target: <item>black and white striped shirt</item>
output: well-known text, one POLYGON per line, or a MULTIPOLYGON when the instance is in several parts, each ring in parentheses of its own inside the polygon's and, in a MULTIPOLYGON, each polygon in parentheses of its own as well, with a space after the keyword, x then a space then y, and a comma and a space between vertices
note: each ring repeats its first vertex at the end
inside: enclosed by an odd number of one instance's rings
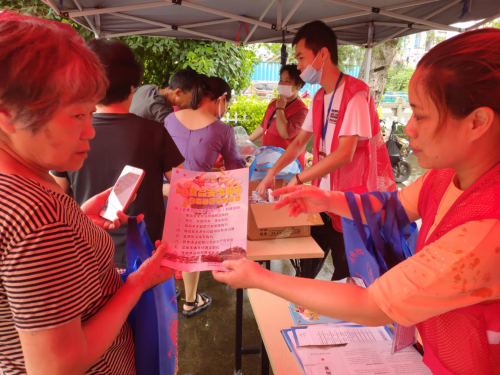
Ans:
MULTIPOLYGON (((0 374, 26 374, 25 363, 17 330, 34 331, 58 327, 78 317, 84 322, 96 314, 120 287, 122 282, 112 263, 114 247, 109 235, 87 218, 75 201, 70 197, 47 189, 35 181, 20 176, 0 174, 0 374)), ((134 345, 130 328, 126 323, 112 345, 99 360, 86 374, 134 374, 134 345)))

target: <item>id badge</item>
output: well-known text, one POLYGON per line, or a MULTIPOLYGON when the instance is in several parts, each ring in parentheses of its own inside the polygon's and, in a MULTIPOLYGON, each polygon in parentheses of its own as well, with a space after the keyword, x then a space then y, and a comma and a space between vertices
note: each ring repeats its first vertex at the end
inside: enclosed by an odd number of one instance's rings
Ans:
POLYGON ((414 325, 407 327, 403 326, 399 324, 395 324, 395 329, 392 348, 392 354, 396 353, 401 350, 407 347, 415 344, 417 340, 416 333, 416 326, 414 325))
POLYGON ((326 156, 324 141, 322 140, 320 140, 320 144, 318 158, 318 162, 322 161, 326 156))

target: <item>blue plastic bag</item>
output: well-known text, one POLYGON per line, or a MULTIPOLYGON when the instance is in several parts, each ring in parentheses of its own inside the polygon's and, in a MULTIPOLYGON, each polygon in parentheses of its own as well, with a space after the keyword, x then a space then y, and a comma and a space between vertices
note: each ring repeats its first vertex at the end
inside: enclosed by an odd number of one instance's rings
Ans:
MULTIPOLYGON (((262 180, 266 176, 268 171, 276 162, 284 152, 284 149, 272 146, 261 146, 254 153, 255 158, 249 168, 249 180, 262 180)), ((294 161, 280 171, 278 173, 275 178, 278 179, 285 180, 288 182, 297 174, 302 173, 302 167, 296 158, 294 161)))
POLYGON ((362 224, 361 215, 353 193, 345 192, 346 198, 354 220, 342 218, 342 225, 346 255, 351 276, 362 278, 367 286, 371 285, 375 280, 391 268, 414 254, 418 235, 418 230, 415 223, 410 223, 405 211, 397 197, 397 192, 373 192, 360 195, 364 212, 366 217, 367 225, 362 224), (373 212, 370 200, 370 195, 374 196, 382 202, 385 213, 385 220, 382 226, 382 210, 373 212))
MULTIPOLYGON (((136 371, 137 375, 175 375, 177 368, 177 303, 173 276, 170 280, 158 285, 143 293, 139 301, 129 315, 128 320, 134 334, 136 371)), ((144 261, 151 256, 154 247, 146 231, 145 222, 137 223, 136 218, 130 217, 128 223, 126 248, 127 254, 127 270, 122 276, 123 282, 133 272, 137 270, 144 261)))

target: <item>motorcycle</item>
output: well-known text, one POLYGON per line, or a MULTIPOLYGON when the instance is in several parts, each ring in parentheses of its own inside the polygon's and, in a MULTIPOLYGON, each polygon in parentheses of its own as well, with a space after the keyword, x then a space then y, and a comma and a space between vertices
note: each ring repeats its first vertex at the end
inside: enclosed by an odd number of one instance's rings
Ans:
POLYGON ((411 148, 409 147, 409 143, 406 139, 398 137, 395 133, 398 124, 395 120, 392 125, 392 129, 387 142, 386 143, 394 176, 396 182, 399 183, 406 181, 410 176, 412 171, 411 166, 405 159, 407 157, 411 154, 411 148))

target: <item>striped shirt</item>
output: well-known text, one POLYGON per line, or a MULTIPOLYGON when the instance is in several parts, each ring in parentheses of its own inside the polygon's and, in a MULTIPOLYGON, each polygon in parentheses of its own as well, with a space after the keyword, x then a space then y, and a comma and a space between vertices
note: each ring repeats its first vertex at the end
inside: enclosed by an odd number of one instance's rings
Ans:
MULTIPOLYGON (((109 235, 87 218, 75 201, 70 197, 47 189, 35 181, 20 176, 0 174, 0 374, 26 374, 25 363, 17 330, 30 331, 44 330, 61 326, 78 317, 84 322, 93 317, 123 284, 114 267, 113 260, 114 246, 109 235)), ((126 323, 111 346, 85 374, 134 374, 134 346, 130 327, 126 323)))

